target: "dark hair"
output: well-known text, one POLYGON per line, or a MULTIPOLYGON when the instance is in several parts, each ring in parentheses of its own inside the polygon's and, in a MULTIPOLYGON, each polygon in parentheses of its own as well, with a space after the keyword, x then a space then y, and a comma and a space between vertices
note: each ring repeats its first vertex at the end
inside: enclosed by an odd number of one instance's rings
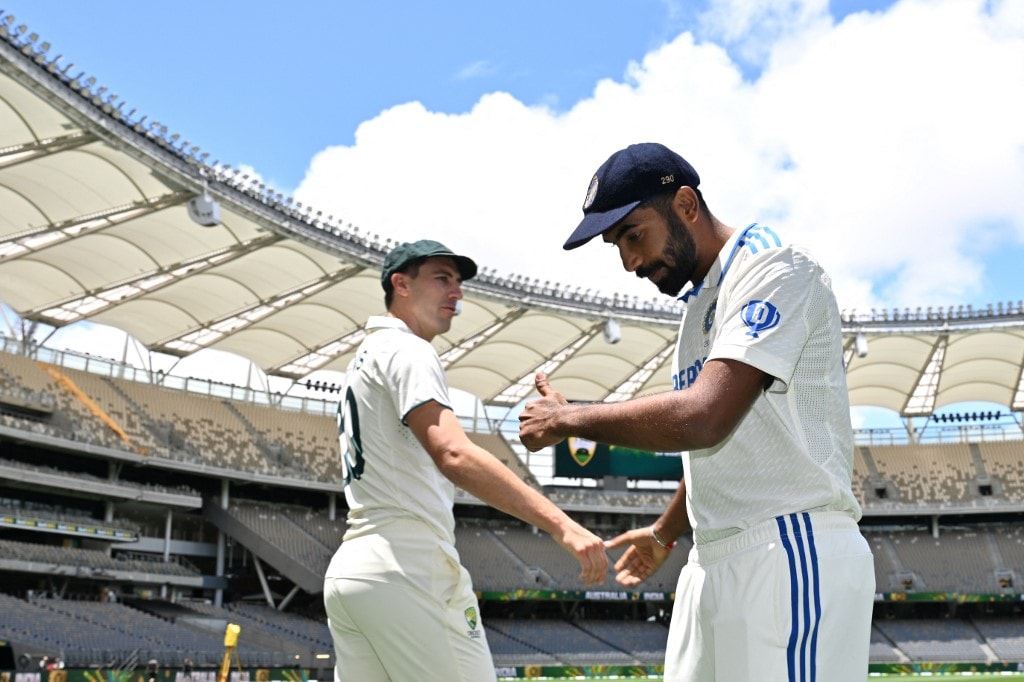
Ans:
MULTIPOLYGON (((399 270, 396 273, 406 274, 413 278, 417 277, 421 265, 427 260, 428 256, 424 256, 410 260, 399 270)), ((389 277, 383 284, 383 288, 385 292, 385 309, 390 310, 394 297, 394 287, 389 277)))
MULTIPOLYGON (((655 196, 641 203, 640 206, 655 209, 661 216, 666 216, 670 210, 678 189, 656 194, 655 196)), ((699 208, 705 213, 710 213, 709 209, 699 188, 691 188, 697 197, 699 208)))

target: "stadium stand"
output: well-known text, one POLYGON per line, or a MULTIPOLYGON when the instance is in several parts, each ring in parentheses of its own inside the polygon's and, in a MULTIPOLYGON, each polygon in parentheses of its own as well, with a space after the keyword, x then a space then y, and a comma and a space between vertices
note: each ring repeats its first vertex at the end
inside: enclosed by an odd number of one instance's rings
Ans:
POLYGON ((902 653, 894 643, 879 630, 877 626, 872 625, 869 654, 869 660, 873 662, 900 662, 909 660, 906 655, 902 653))
POLYGON ((504 544, 488 527, 477 524, 467 525, 459 522, 456 527, 456 548, 464 564, 473 568, 474 586, 480 590, 509 591, 528 586, 533 587, 539 583, 539 577, 532 574, 527 564, 504 544))
POLYGON ((221 468, 267 474, 280 472, 280 468, 262 451, 237 417, 218 399, 204 396, 192 395, 135 382, 122 382, 121 389, 161 426, 168 429, 168 438, 172 449, 221 468))
POLYGON ((231 406, 251 424, 255 432, 268 443, 268 448, 282 450, 286 456, 295 460, 300 468, 314 478, 321 481, 340 482, 343 476, 339 457, 324 457, 324 453, 334 453, 337 447, 337 426, 334 418, 232 400, 231 406))
POLYGON ((159 583, 172 580, 174 576, 186 578, 200 577, 199 571, 182 563, 183 559, 178 557, 173 561, 166 562, 136 554, 129 557, 109 556, 102 550, 68 547, 0 539, 0 553, 4 561, 15 562, 37 566, 37 570, 54 574, 69 573, 74 575, 87 574, 120 574, 120 579, 146 581, 159 583))
POLYGON ((1017 503, 1024 503, 1024 467, 1020 466, 1024 458, 1024 442, 1017 440, 1013 440, 984 442, 977 445, 988 472, 999 484, 1001 496, 1010 502, 1017 503))
POLYGON ((942 592, 995 593, 999 592, 995 576, 996 559, 992 554, 988 531, 960 529, 944 529, 939 538, 932 537, 929 533, 920 531, 892 531, 889 538, 902 566, 913 568, 913 590, 927 592, 942 592))
POLYGON ((501 628, 502 623, 493 623, 488 620, 484 624, 489 646, 496 665, 554 665, 559 663, 558 659, 553 655, 503 632, 501 628))
POLYGON ((200 495, 198 491, 186 484, 179 484, 171 486, 150 482, 136 482, 99 477, 83 471, 71 471, 49 466, 28 463, 17 460, 0 458, 0 480, 20 480, 22 471, 35 481, 52 480, 56 486, 62 485, 71 489, 85 489, 101 491, 106 494, 127 499, 141 499, 152 498, 168 504, 177 504, 190 507, 200 506, 197 501, 200 495))
MULTIPOLYGON (((0 424, 21 433, 42 434, 68 444, 60 458, 0 457, 0 512, 23 526, 30 520, 84 524, 136 533, 147 550, 138 552, 104 543, 69 547, 17 529, 17 536, 0 537, 0 568, 22 576, 36 571, 64 578, 78 591, 90 579, 89 601, 25 599, 7 602, 40 624, 62 618, 130 623, 140 609, 164 625, 133 626, 135 634, 160 629, 136 641, 101 627, 86 638, 56 625, 49 634, 4 618, 0 635, 34 646, 60 647, 70 660, 83 664, 152 656, 173 659, 187 650, 212 666, 217 647, 205 652, 194 638, 239 621, 257 646, 246 652, 249 661, 285 661, 298 650, 303 660, 330 651, 330 638, 315 598, 304 600, 299 614, 278 609, 285 595, 251 590, 258 602, 235 599, 215 606, 204 583, 216 570, 209 557, 195 556, 196 566, 175 550, 163 562, 164 535, 168 500, 189 509, 204 501, 203 517, 179 518, 171 530, 172 546, 184 537, 214 537, 201 524, 211 524, 226 535, 226 573, 251 582, 260 571, 316 595, 322 573, 344 534, 344 507, 332 510, 341 490, 317 492, 318 506, 286 500, 289 480, 300 489, 314 481, 335 484, 340 474, 332 416, 286 410, 255 402, 190 392, 67 367, 54 372, 18 356, 0 352, 0 392, 48 409, 20 410, 13 397, 0 412, 0 424), (90 490, 96 500, 110 499, 116 514, 110 521, 61 508, 55 496, 74 489, 90 490), (210 485, 221 475, 259 478, 270 499, 250 500, 242 487, 222 510, 210 485), (118 465, 99 477, 97 464, 118 462, 116 453, 132 463, 141 455, 169 468, 149 467, 142 478, 118 465), (120 583, 123 594, 130 583, 144 598, 121 594, 137 608, 101 602, 99 586, 120 583), (5 471, 11 485, 30 475, 53 495, 3 491, 5 471), (76 444, 99 444, 108 455, 76 460, 76 444), (121 500, 130 499, 151 503, 156 516, 121 500), (183 473, 173 465, 197 465, 194 473, 183 473)), ((989 441, 908 446, 865 444, 855 450, 854 485, 873 521, 863 526, 874 553, 878 590, 899 593, 1017 594, 1024 569, 1024 531, 1013 519, 1011 506, 1022 498, 1021 441, 989 441), (937 523, 933 512, 979 509, 1007 509, 1011 516, 937 523), (906 509, 922 509, 922 517, 905 516, 906 509), (988 496, 979 485, 991 483, 988 496)), ((512 610, 482 601, 491 650, 498 665, 654 665, 663 659, 667 627, 657 617, 669 603, 655 601, 571 616, 570 611, 512 610)), ((551 538, 505 516, 483 513, 478 501, 462 493, 457 511, 456 546, 481 593, 587 594, 575 564, 551 538)), ((949 618, 886 617, 875 620, 870 657, 877 664, 949 659, 968 663, 1020 659, 1022 641, 1013 617, 999 611, 949 618)), ((496 433, 471 435, 560 505, 612 533, 647 522, 668 501, 672 491, 541 486, 502 437, 496 433)), ((685 536, 664 567, 641 587, 648 595, 671 594, 690 545, 685 536)))
POLYGON ((331 519, 326 512, 318 512, 304 507, 282 508, 281 513, 290 521, 294 523, 332 552, 340 545, 346 528, 344 517, 331 519))
POLYGON ((983 639, 1001 661, 1024 661, 1024 628, 1019 614, 1015 617, 999 617, 977 618, 972 619, 972 624, 981 635, 983 639))
POLYGON ((881 478, 892 483, 898 493, 898 501, 911 504, 930 504, 941 503, 948 506, 961 504, 976 496, 971 489, 971 483, 976 477, 970 452, 966 442, 957 444, 925 445, 914 448, 895 446, 871 446, 871 454, 881 478))
POLYGON ((127 395, 119 389, 112 379, 81 370, 63 368, 62 372, 95 403, 129 437, 117 445, 145 454, 167 454, 168 442, 159 443, 156 436, 157 430, 147 417, 147 413, 131 403, 127 395))
POLYGON ((652 621, 643 621, 619 620, 615 621, 601 620, 579 620, 577 625, 597 639, 616 647, 621 647, 634 659, 642 664, 655 665, 663 662, 667 643, 668 629, 664 624, 652 621))
POLYGON ((72 385, 59 383, 59 378, 66 376, 62 368, 44 363, 37 363, 23 356, 3 353, 3 366, 5 375, 28 395, 40 396, 43 402, 51 403, 54 407, 45 422, 38 421, 31 416, 12 414, 8 409, 7 416, 15 424, 23 420, 36 423, 46 423, 45 433, 70 440, 116 448, 122 448, 124 443, 115 433, 108 429, 98 428, 97 416, 88 409, 87 405, 74 395, 72 385))
POLYGON ((563 665, 601 664, 611 665, 637 663, 636 659, 627 651, 620 648, 620 643, 613 644, 602 640, 572 623, 562 621, 533 619, 529 620, 509 619, 505 620, 487 620, 486 628, 502 633, 510 639, 523 644, 531 649, 550 656, 563 665))
POLYGON ((132 534, 138 534, 141 527, 136 523, 126 520, 99 521, 90 517, 42 509, 35 505, 28 509, 4 506, 0 503, 0 521, 10 519, 10 523, 16 526, 21 525, 33 525, 39 527, 51 529, 59 529, 58 523, 62 526, 83 526, 88 528, 93 532, 99 532, 112 535, 114 531, 127 531, 132 534))
POLYGON ((953 661, 980 662, 990 661, 990 657, 982 647, 983 641, 977 629, 968 622, 952 619, 906 620, 902 619, 884 620, 876 621, 876 628, 901 649, 911 661, 932 661, 949 662, 953 661))
POLYGON ((179 611, 176 620, 194 623, 197 619, 191 614, 197 614, 211 622, 223 632, 223 623, 234 622, 243 627, 247 639, 254 633, 259 633, 264 641, 287 642, 283 650, 299 648, 305 651, 324 653, 331 650, 332 644, 329 630, 324 620, 315 620, 294 614, 277 610, 260 604, 240 603, 224 607, 220 607, 201 601, 189 601, 182 604, 184 614, 179 611))
MULTIPOLYGON (((0 625, 0 631, 8 637, 34 646, 44 651, 60 651, 63 659, 68 665, 84 667, 116 667, 130 660, 180 661, 186 654, 199 665, 217 665, 223 656, 223 631, 208 630, 181 623, 173 623, 121 604, 46 598, 22 600, 0 593, 0 602, 6 615, 0 625)), ((239 646, 240 657, 244 657, 249 665, 287 664, 287 657, 283 654, 268 656, 264 650, 243 644, 239 646)))

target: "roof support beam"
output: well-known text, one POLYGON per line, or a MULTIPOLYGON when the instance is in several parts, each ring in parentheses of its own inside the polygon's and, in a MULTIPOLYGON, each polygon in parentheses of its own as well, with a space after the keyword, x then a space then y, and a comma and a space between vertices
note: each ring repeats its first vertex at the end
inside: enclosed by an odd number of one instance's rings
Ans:
POLYGON ((676 341, 672 339, 637 371, 615 389, 605 398, 603 402, 618 402, 630 399, 637 394, 650 378, 652 374, 660 368, 667 360, 675 349, 676 341))
POLYGON ((941 334, 937 338, 928 361, 919 373, 917 381, 901 412, 901 416, 908 417, 929 415, 933 413, 939 388, 944 361, 944 357, 949 339, 949 334, 941 334))
POLYGON ((267 373, 294 379, 298 379, 325 365, 335 358, 346 353, 359 344, 366 335, 365 328, 360 327, 350 332, 338 337, 314 350, 274 367, 268 368, 267 373))
POLYGON ((44 226, 29 229, 0 239, 0 263, 32 253, 37 253, 52 246, 89 234, 97 232, 145 215, 154 213, 185 202, 196 195, 192 192, 180 191, 135 202, 44 226))
POLYGON ((442 366, 446 370, 457 361, 461 360, 465 355, 495 334, 508 326, 527 312, 527 308, 519 308, 513 310, 503 318, 480 332, 464 339, 460 342, 440 355, 442 366))
POLYGON ((1018 369, 1018 375, 1017 388, 1014 394, 1010 408, 1015 411, 1024 411, 1024 361, 1023 359, 1018 369))
POLYGON ((534 389, 534 377, 538 371, 542 371, 549 375, 573 356, 592 339, 603 331, 604 322, 602 321, 592 327, 570 344, 525 374, 515 383, 509 386, 500 393, 488 400, 487 404, 504 405, 515 405, 534 389))
POLYGON ((50 155, 77 148, 99 140, 96 136, 88 132, 80 131, 68 135, 42 140, 36 142, 12 146, 0 150, 0 169, 5 169, 26 162, 50 155))
POLYGON ((173 355, 188 354, 210 346, 228 336, 238 332, 292 305, 296 305, 331 286, 361 272, 363 267, 353 264, 348 264, 334 272, 312 281, 270 297, 244 309, 221 317, 199 326, 193 328, 182 334, 161 341, 152 346, 155 350, 173 355))
POLYGON ((194 257, 152 270, 129 279, 116 282, 52 304, 28 311, 25 317, 61 326, 95 315, 105 309, 144 296, 183 279, 249 254, 281 240, 280 236, 268 233, 251 240, 237 244, 232 247, 194 257))

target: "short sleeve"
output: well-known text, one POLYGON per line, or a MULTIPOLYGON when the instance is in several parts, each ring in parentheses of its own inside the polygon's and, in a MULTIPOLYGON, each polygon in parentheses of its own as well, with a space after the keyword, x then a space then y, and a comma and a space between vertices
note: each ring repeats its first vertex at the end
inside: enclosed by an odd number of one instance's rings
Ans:
POLYGON ((404 424, 409 413, 417 407, 431 401, 435 401, 446 407, 451 407, 446 379, 437 353, 429 343, 420 339, 411 339, 412 343, 404 344, 402 348, 391 356, 388 366, 383 373, 395 405, 396 412, 404 424))
POLYGON ((707 359, 733 359, 760 369, 783 383, 782 390, 790 383, 798 361, 810 335, 809 323, 817 317, 806 308, 821 297, 814 295, 814 288, 822 286, 818 265, 801 252, 788 248, 770 250, 747 257, 740 267, 729 273, 730 281, 719 298, 716 319, 720 326, 707 359))

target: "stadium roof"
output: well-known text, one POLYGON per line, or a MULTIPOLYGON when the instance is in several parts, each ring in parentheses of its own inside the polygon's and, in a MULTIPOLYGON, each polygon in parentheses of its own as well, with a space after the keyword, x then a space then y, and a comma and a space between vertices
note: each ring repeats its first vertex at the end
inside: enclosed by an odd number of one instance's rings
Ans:
MULTIPOLYGON (((209 348, 243 355, 270 375, 299 379, 319 369, 343 370, 361 338, 366 317, 383 309, 378 270, 391 241, 291 200, 238 170, 208 159, 199 147, 127 107, 112 92, 49 54, 49 45, 8 16, 0 15, 0 256, 0 299, 23 319, 59 327, 87 319, 122 329, 152 351, 184 356, 209 348)), ((449 333, 435 340, 452 385, 476 395, 487 404, 513 405, 530 393, 534 371, 544 368, 568 397, 579 400, 615 400, 670 387, 671 354, 681 309, 675 303, 601 297, 514 277, 498 278, 486 262, 479 276, 467 284, 463 309, 449 333), (605 335, 610 318, 621 331, 621 341, 610 344, 605 335)), ((963 307, 906 311, 843 312, 851 404, 887 407, 906 416, 927 415, 939 407, 963 401, 986 401, 1024 410, 1024 309, 1017 302, 978 310, 963 307)))

